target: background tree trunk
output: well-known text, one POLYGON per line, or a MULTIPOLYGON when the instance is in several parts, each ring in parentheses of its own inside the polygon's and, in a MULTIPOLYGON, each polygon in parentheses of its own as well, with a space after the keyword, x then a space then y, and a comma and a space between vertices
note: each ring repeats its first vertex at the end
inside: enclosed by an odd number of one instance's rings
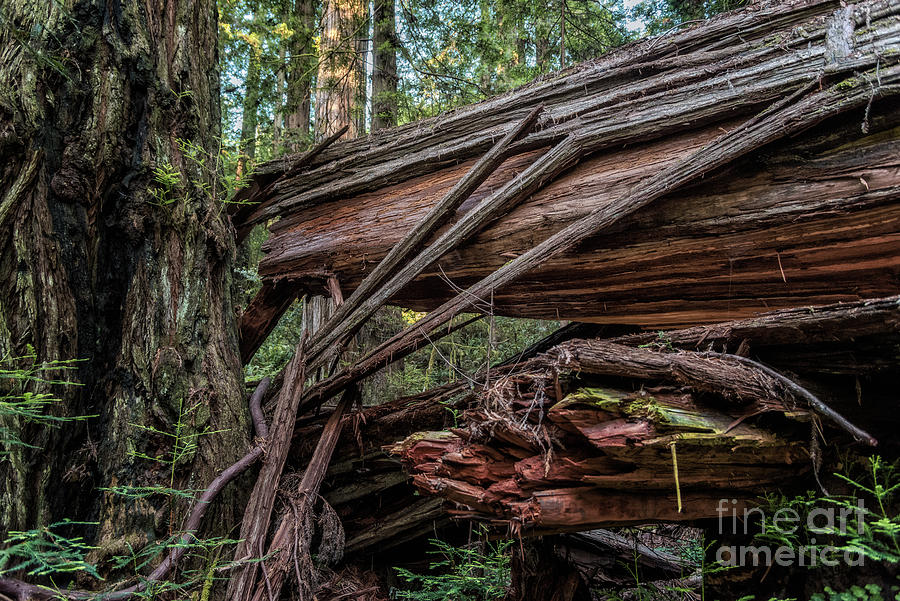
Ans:
POLYGON ((395 0, 376 0, 374 6, 373 51, 374 59, 372 99, 372 132, 397 124, 397 95, 398 87, 396 37, 395 0))
POLYGON ((247 164, 255 158, 256 144, 256 133, 258 122, 258 110, 260 97, 261 71, 261 49, 251 44, 248 49, 247 73, 245 83, 245 94, 243 104, 240 147, 241 155, 238 168, 238 175, 245 173, 247 164))
POLYGON ((316 66, 313 44, 313 39, 315 28, 315 7, 314 0, 295 0, 294 5, 294 17, 290 24, 294 32, 291 40, 287 90, 286 121, 287 137, 291 150, 297 151, 307 143, 310 134, 311 88, 312 79, 316 66))
MULTIPOLYGON (((247 450, 249 420, 244 405, 232 289, 233 236, 218 197, 216 140, 220 127, 216 8, 214 0, 84 0, 68 3, 4 0, 0 14, 0 196, 0 314, 0 355, 22 356, 33 345, 39 360, 84 359, 67 377, 81 385, 55 389, 62 401, 54 409, 64 415, 97 415, 85 422, 50 430, 24 432, 27 441, 49 450, 16 448, 11 462, 0 463, 0 530, 30 528, 64 518, 99 521, 97 530, 86 534, 100 546, 96 559, 140 546, 178 524, 185 508, 161 495, 133 499, 116 493, 116 487, 153 486, 201 488, 247 450), (172 465, 172 439, 156 432, 173 432, 180 426, 181 454, 172 465)), ((226 492, 219 508, 207 514, 213 523, 234 524, 234 496, 226 492)))
POLYGON ((320 47, 320 58, 317 80, 316 113, 316 132, 319 139, 326 137, 349 123, 350 127, 342 138, 349 139, 359 136, 358 120, 354 118, 354 111, 358 100, 361 70, 359 66, 360 58, 357 48, 357 39, 365 22, 364 3, 360 0, 327 0, 323 9, 322 29, 320 47))

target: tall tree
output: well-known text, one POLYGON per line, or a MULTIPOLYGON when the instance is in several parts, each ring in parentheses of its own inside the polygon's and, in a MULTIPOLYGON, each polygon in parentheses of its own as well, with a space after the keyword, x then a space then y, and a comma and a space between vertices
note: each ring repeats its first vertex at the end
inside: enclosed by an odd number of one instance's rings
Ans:
POLYGON ((241 129, 240 150, 241 157, 238 166, 238 176, 246 173, 246 165, 254 159, 256 154, 256 140, 259 110, 261 78, 261 64, 262 54, 258 39, 252 36, 248 36, 247 47, 248 51, 246 77, 244 83, 245 90, 243 104, 241 129))
POLYGON ((398 90, 397 57, 397 45, 395 0, 375 0, 373 16, 373 49, 372 102, 372 131, 397 125, 397 94, 398 90))
POLYGON ((316 97, 316 133, 318 138, 326 137, 349 123, 349 128, 342 138, 347 139, 357 137, 360 132, 354 111, 361 109, 358 104, 362 56, 358 53, 357 39, 364 35, 367 13, 363 0, 326 0, 323 9, 322 27, 316 97))
MULTIPOLYGON (((53 452, 19 447, 8 462, 0 462, 0 530, 33 528, 64 518, 99 522, 84 533, 99 546, 94 559, 134 549, 163 536, 177 519, 171 496, 138 494, 142 487, 199 488, 243 453, 248 444, 249 420, 243 395, 232 287, 233 237, 220 203, 216 163, 220 122, 215 0, 85 0, 38 3, 27 0, 5 0, 0 7, 0 189, 0 356, 23 356, 33 347, 39 361, 82 359, 77 370, 64 376, 80 386, 45 387, 61 397, 54 410, 64 415, 96 415, 80 426, 38 431, 20 423, 26 440, 53 452), (172 437, 165 435, 179 429, 182 447, 174 463, 172 437)), ((208 513, 213 522, 234 524, 236 502, 226 494, 219 510, 208 513)), ((185 508, 174 502, 176 515, 185 508)))
POLYGON ((292 150, 298 150, 308 142, 310 131, 312 81, 316 70, 316 58, 313 42, 315 34, 315 0, 294 0, 292 19, 288 22, 293 32, 290 42, 290 62, 288 68, 287 101, 286 106, 286 125, 289 145, 292 150))

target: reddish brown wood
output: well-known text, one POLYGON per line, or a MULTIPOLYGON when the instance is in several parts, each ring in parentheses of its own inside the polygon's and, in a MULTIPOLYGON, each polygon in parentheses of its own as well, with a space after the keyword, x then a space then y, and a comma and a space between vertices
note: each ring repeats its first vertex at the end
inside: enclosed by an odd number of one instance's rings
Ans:
POLYGON ((242 364, 248 364, 256 352, 277 324, 280 319, 297 297, 300 286, 285 280, 279 281, 265 281, 262 287, 241 315, 239 332, 240 336, 240 351, 242 364))
MULTIPOLYGON (((565 318, 608 323, 636 323, 656 328, 748 317, 758 312, 801 304, 818 304, 893 294, 900 290, 900 265, 893 249, 900 245, 897 222, 900 213, 899 142, 876 131, 889 131, 897 124, 885 120, 866 137, 859 133, 859 115, 853 114, 835 134, 833 123, 764 155, 707 176, 697 185, 662 200, 655 209, 629 217, 614 231, 591 239, 493 294, 494 312, 524 317, 565 318), (832 137, 856 141, 835 152, 823 142, 832 137)), ((432 309, 453 294, 444 277, 463 287, 500 266, 647 175, 658 171, 722 131, 713 128, 590 158, 449 255, 396 296, 392 301, 419 310, 432 309)), ((350 291, 386 251, 467 168, 468 163, 399 185, 304 210, 301 221, 273 236, 261 268, 267 278, 289 273, 304 280, 325 265, 339 274, 350 291)), ((535 158, 530 154, 509 159, 460 210, 461 214, 535 158)))
POLYGON ((284 382, 278 394, 278 401, 270 428, 270 439, 265 442, 265 459, 245 510, 241 528, 241 535, 235 551, 235 560, 247 562, 234 569, 228 587, 227 598, 236 601, 245 601, 254 590, 259 563, 251 560, 262 555, 274 506, 276 493, 289 448, 305 379, 305 363, 301 343, 286 368, 284 382))

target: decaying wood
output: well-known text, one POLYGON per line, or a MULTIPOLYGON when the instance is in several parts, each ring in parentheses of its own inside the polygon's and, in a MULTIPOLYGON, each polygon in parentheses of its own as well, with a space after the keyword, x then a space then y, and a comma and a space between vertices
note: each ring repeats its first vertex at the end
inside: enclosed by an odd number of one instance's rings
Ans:
MULTIPOLYGON (((871 100, 874 91, 840 83, 824 89, 807 93, 807 86, 778 102, 767 110, 659 173, 636 184, 631 190, 546 239, 451 299, 419 321, 383 344, 357 363, 311 389, 302 404, 321 402, 351 382, 370 374, 383 365, 386 357, 398 359, 410 353, 429 333, 478 300, 488 298, 493 291, 513 281, 595 233, 611 226, 658 198, 702 175, 706 171, 723 165, 773 140, 807 128, 829 117, 865 104, 871 100)), ((900 79, 900 65, 882 70, 882 81, 891 85, 900 79)), ((418 257, 429 256, 442 240, 453 233, 458 223, 418 257)), ((551 154, 566 146, 565 140, 547 154, 551 154)), ((576 144, 591 144, 589 135, 586 140, 577 139, 576 144)), ((464 220, 476 213, 477 209, 465 215, 464 220)))
POLYGON ((687 349, 736 353, 742 343, 749 344, 750 348, 789 346, 809 346, 837 343, 855 343, 876 335, 888 343, 900 334, 900 296, 884 297, 818 306, 806 306, 769 312, 753 318, 667 331, 662 334, 656 332, 627 335, 613 338, 613 342, 633 346, 658 344, 687 349))
POLYGON ((390 448, 415 475, 414 482, 420 490, 457 503, 457 515, 484 519, 533 532, 554 532, 662 520, 689 520, 715 516, 718 499, 750 500, 766 489, 795 479, 809 468, 807 451, 809 414, 770 375, 750 367, 699 355, 620 346, 603 341, 574 340, 526 363, 482 394, 481 404, 464 415, 465 427, 447 432, 419 433, 390 448), (644 382, 634 391, 607 382, 621 382, 623 377, 644 382), (678 485, 674 481, 671 444, 678 448, 678 485), (761 413, 782 415, 780 420, 759 422, 761 413), (780 423, 778 432, 771 429, 773 423, 780 423))
MULTIPOLYGON (((251 598, 255 601, 264 601, 270 598, 278 598, 285 580, 294 561, 301 565, 309 565, 313 511, 313 506, 318 497, 319 489, 324 478, 340 435, 344 417, 359 397, 356 388, 347 390, 326 423, 316 448, 296 492, 297 497, 295 515, 284 514, 268 547, 266 558, 261 563, 263 578, 259 581, 251 598)), ((298 583, 301 601, 313 598, 314 584, 305 577, 298 583)))
POLYGON ((251 560, 262 555, 275 502, 276 493, 289 449, 305 378, 305 363, 301 341, 285 370, 284 382, 278 394, 278 401, 269 431, 270 437, 265 443, 265 459, 246 507, 241 527, 241 535, 235 551, 235 559, 244 563, 235 569, 229 581, 227 598, 237 601, 247 600, 254 589, 259 563, 251 560))
POLYGON ((266 281, 248 306, 241 315, 239 331, 240 335, 240 351, 242 364, 247 364, 277 324, 280 319, 297 297, 298 288, 286 282, 276 282, 266 281))
POLYGON ((648 546, 636 536, 628 537, 608 530, 598 529, 580 533, 560 536, 556 542, 556 553, 578 567, 584 579, 593 586, 633 587, 636 582, 648 582, 659 580, 690 577, 702 567, 697 563, 667 550, 648 546))
POLYGON ((239 191, 229 205, 233 223, 237 224, 237 241, 243 240, 252 228, 253 223, 247 223, 247 218, 255 212, 255 202, 247 199, 260 197, 272 192, 272 186, 282 179, 291 177, 310 167, 315 158, 343 136, 349 128, 348 124, 324 139, 308 150, 298 155, 283 158, 278 161, 279 165, 276 171, 267 168, 252 178, 248 187, 239 191))
MULTIPOLYGON (((641 41, 619 49, 606 56, 540 80, 508 94, 428 120, 383 131, 369 137, 337 144, 324 153, 306 175, 280 184, 271 196, 261 199, 255 219, 286 215, 289 210, 311 206, 330 198, 347 197, 433 172, 436 167, 457 163, 483 153, 539 102, 547 105, 547 113, 534 132, 520 143, 521 148, 537 148, 560 140, 570 133, 600 124, 619 133, 615 142, 643 141, 697 123, 698 118, 736 110, 750 111, 776 97, 759 93, 763 85, 749 86, 773 74, 783 86, 778 94, 810 74, 818 72, 824 63, 825 19, 838 5, 827 1, 805 1, 778 4, 725 14, 679 34, 641 41), (680 102, 707 95, 693 103, 694 114, 684 115, 677 110, 680 102), (625 124, 618 116, 627 113, 625 124)), ((876 21, 894 9, 890 2, 869 3, 854 15, 857 25, 876 21)), ((271 177, 284 171, 280 162, 260 166, 260 176, 271 177)))
POLYGON ((753 404, 758 412, 766 411, 768 401, 792 397, 798 402, 826 417, 848 432, 857 440, 876 447, 877 442, 871 435, 863 431, 835 412, 807 390, 774 370, 744 357, 718 353, 661 353, 642 348, 633 348, 605 341, 574 341, 560 346, 550 352, 560 367, 571 370, 585 370, 593 374, 654 380, 669 379, 703 392, 713 393, 744 404, 753 404))

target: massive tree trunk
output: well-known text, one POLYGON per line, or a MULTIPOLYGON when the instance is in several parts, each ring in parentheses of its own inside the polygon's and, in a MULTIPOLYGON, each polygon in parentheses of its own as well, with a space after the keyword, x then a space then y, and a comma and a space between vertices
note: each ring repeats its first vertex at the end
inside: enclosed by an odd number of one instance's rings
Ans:
POLYGON ((373 52, 372 123, 371 130, 375 131, 396 125, 397 119, 397 95, 398 85, 397 64, 395 0, 374 0, 373 52))
POLYGON ((493 142, 539 103, 546 107, 534 130, 506 150, 506 160, 458 209, 453 226, 434 235, 411 283, 390 289, 392 303, 429 311, 476 282, 494 314, 633 324, 656 328, 734 319, 774 308, 888 295, 898 291, 897 228, 897 116, 889 82, 900 70, 880 51, 898 41, 895 4, 879 2, 835 13, 832 2, 804 0, 723 15, 699 28, 635 45, 495 99, 411 126, 381 131, 361 141, 346 141, 323 153, 305 169, 288 173, 280 163, 263 166, 246 197, 260 202, 238 219, 239 231, 277 215, 259 271, 267 281, 290 281, 300 290, 319 290, 324 277, 336 275, 349 295, 382 257, 455 186, 493 142), (827 97, 855 90, 855 100, 826 113, 827 97), (854 73, 867 68, 882 84, 864 91, 854 73), (764 113, 773 124, 760 126, 760 111, 775 104, 785 109, 764 113), (833 56, 834 44, 851 46, 847 56, 833 56), (601 214, 610 218, 603 227, 585 225, 601 214), (761 137, 756 143, 742 127, 755 127, 761 137), (836 40, 830 23, 848 35, 836 40), (828 75, 820 87, 816 74, 825 68, 828 75), (695 164, 687 178, 680 175, 687 164, 695 164), (787 126, 798 131, 779 140, 787 126), (781 35, 788 43, 772 44, 781 35))
MULTIPOLYGON (((0 464, 0 530, 32 528, 65 518, 100 522, 88 535, 99 547, 93 559, 138 548, 178 526, 186 508, 166 495, 128 496, 128 487, 203 488, 215 474, 244 453, 248 442, 248 417, 244 405, 232 289, 233 236, 220 203, 216 170, 219 123, 216 8, 214 0, 84 0, 66 3, 11 0, 0 9, 0 235, 3 252, 0 256, 0 355, 22 356, 33 346, 40 361, 83 359, 76 371, 65 374, 81 386, 53 388, 63 401, 53 407, 60 415, 91 415, 86 423, 50 430, 23 430, 28 441, 47 450, 14 448, 12 461, 0 464), (177 428, 180 437, 177 461, 170 436, 177 428)), ((219 510, 208 513, 212 523, 232 525, 239 516, 233 496, 226 494, 219 510)))
POLYGON ((346 124, 351 125, 344 135, 345 140, 359 136, 358 120, 356 114, 360 85, 360 65, 361 57, 358 52, 357 41, 364 25, 367 21, 363 2, 359 0, 327 0, 323 9, 322 30, 320 46, 320 59, 317 80, 316 103, 316 137, 323 138, 337 131, 346 124))

